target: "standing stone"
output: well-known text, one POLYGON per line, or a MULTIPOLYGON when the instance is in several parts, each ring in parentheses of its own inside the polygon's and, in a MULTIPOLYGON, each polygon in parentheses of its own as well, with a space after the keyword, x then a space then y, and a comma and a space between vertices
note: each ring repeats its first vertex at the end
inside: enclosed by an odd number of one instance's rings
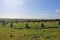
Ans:
POLYGON ((2 24, 2 26, 6 27, 6 21, 3 21, 2 24))
POLYGON ((44 28, 44 26, 45 28, 44 23, 42 23, 41 26, 42 27, 44 28))
POLYGON ((60 26, 60 21, 58 23, 60 26))
POLYGON ((25 24, 26 26, 24 27, 29 28, 28 24, 27 23, 25 24))
POLYGON ((13 27, 13 22, 10 22, 10 27, 13 27))

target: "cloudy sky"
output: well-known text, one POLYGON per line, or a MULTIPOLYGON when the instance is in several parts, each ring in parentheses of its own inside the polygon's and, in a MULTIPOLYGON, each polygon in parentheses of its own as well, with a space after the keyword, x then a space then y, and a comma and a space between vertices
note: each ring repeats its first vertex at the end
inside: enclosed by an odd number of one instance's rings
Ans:
POLYGON ((48 19, 57 19, 55 18, 59 19, 58 18, 60 19, 60 0, 0 0, 0 18, 35 18, 48 19))

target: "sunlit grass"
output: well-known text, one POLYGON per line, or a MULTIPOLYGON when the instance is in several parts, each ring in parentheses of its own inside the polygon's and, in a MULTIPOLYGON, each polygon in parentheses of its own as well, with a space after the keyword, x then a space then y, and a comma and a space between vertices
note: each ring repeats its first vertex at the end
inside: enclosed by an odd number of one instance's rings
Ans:
POLYGON ((5 28, 0 22, 0 40, 60 40, 60 25, 58 25, 58 22, 34 22, 36 23, 31 22, 27 22, 29 27, 31 28, 27 29, 26 30, 26 26, 25 23, 19 22, 20 23, 16 23, 14 21, 13 25, 13 28, 10 27, 10 23, 6 24, 5 28), (44 23, 45 29, 41 27, 41 24, 44 23), (52 28, 53 27, 59 27, 57 28, 52 28), (18 29, 21 28, 23 29, 18 29), (50 26, 51 28, 49 28, 50 26), (38 30, 38 28, 39 28, 39 29, 38 30))

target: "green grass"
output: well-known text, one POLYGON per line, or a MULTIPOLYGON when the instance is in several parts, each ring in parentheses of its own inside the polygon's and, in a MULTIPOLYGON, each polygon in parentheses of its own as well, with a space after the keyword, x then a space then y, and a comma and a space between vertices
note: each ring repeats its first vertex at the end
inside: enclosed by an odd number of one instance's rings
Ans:
POLYGON ((0 25, 0 40, 60 40, 60 25, 58 25, 58 22, 53 23, 55 22, 41 22, 37 23, 39 22, 32 23, 34 22, 29 22, 28 25, 29 25, 30 29, 25 28, 25 23, 21 23, 21 22, 16 24, 15 21, 13 24, 13 28, 10 27, 10 23, 6 24, 6 27, 2 26, 1 22, 0 25), (42 28, 41 26, 41 23, 44 23, 45 27, 46 28, 42 28), (56 28, 57 26, 59 28, 56 28), (23 29, 18 29, 21 28, 23 29), (49 28, 50 26, 51 28, 49 28), (40 29, 37 29, 38 28, 40 29), (53 27, 53 28, 52 28, 52 27, 53 27), (55 28, 54 28, 54 27, 55 27, 55 28))
POLYGON ((0 40, 60 40, 60 28, 56 28, 46 29, 20 29, 22 30, 18 29, 6 28, 0 28, 0 40))

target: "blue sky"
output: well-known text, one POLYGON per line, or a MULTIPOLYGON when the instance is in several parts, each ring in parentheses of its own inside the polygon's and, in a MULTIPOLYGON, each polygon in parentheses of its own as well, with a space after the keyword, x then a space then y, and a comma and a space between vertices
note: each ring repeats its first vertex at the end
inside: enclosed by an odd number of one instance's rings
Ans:
POLYGON ((34 18, 47 19, 58 19, 59 18, 60 20, 60 0, 0 0, 0 18, 34 18))

